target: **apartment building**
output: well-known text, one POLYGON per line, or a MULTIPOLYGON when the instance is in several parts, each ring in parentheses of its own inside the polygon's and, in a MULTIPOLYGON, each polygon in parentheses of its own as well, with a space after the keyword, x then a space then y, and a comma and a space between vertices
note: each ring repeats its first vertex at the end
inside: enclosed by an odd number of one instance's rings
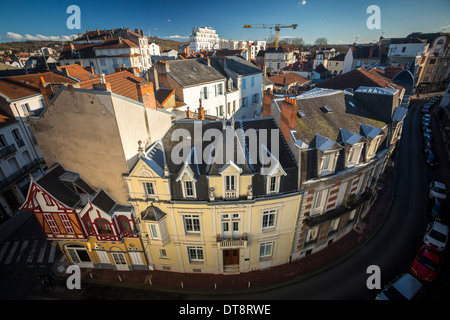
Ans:
POLYGON ((266 68, 267 72, 273 75, 279 73, 281 69, 292 64, 296 62, 295 57, 293 52, 281 47, 277 48, 267 48, 264 53, 264 65, 266 68))
POLYGON ((150 269, 189 273, 234 274, 264 269, 289 262, 291 243, 302 193, 297 190, 297 166, 272 118, 248 120, 201 121, 193 119, 175 122, 164 137, 142 152, 140 159, 134 168, 124 178, 127 182, 131 201, 137 218, 140 222, 139 226, 150 269), (243 135, 253 135, 249 132, 267 132, 267 140, 251 141, 245 139, 243 135), (204 135, 213 132, 216 139, 209 148, 209 142, 195 142, 198 134, 204 135), (179 145, 173 141, 174 136, 184 139, 180 144, 187 146, 180 162, 176 156, 179 145), (261 152, 271 152, 272 164, 270 168, 259 161, 261 152), (196 155, 203 155, 202 159, 195 161, 196 155), (226 155, 227 148, 233 152, 226 155), (220 156, 218 150, 225 150, 220 156), (278 146, 280 151, 275 155, 278 146))
POLYGON ((206 51, 210 51, 215 49, 219 49, 220 40, 215 30, 209 27, 193 27, 190 38, 190 46, 191 50, 195 52, 206 51))
POLYGON ((270 90, 265 96, 263 116, 272 115, 279 126, 300 168, 299 177, 299 188, 304 194, 292 249, 292 259, 296 260, 321 250, 352 230, 367 213, 376 196, 376 185, 385 169, 400 135, 402 125, 407 109, 387 104, 383 97, 387 94, 393 95, 392 103, 398 100, 399 90, 389 91, 377 88, 364 88, 357 99, 351 92, 316 88, 294 98, 276 98, 270 90), (380 106, 395 111, 388 123, 380 120, 372 105, 380 106), (364 104, 360 100, 362 95, 368 95, 364 104), (372 104, 366 103, 369 99, 373 100, 372 104))

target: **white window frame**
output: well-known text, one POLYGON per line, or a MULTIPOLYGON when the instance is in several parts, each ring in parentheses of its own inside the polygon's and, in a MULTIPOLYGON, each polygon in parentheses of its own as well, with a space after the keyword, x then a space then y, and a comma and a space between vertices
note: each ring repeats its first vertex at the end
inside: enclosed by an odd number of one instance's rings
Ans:
POLYGON ((310 229, 308 229, 305 241, 308 242, 313 241, 317 239, 318 231, 312 228, 310 229))
POLYGON ((321 159, 321 175, 324 174, 330 174, 334 172, 336 164, 337 158, 337 153, 335 152, 327 152, 329 153, 324 153, 323 157, 321 159), (325 160, 328 158, 328 161, 325 160), (326 163, 326 167, 325 165, 326 163))
POLYGON ((261 219, 261 223, 262 229, 263 231, 271 229, 276 228, 277 215, 278 211, 279 210, 273 209, 269 210, 267 210, 263 211, 261 219))
POLYGON ((183 218, 185 233, 194 234, 199 234, 201 231, 201 226, 200 215, 196 214, 185 214, 187 215, 183 215, 183 218), (193 222, 198 220, 198 223, 193 222))
POLYGON ((273 249, 274 243, 275 242, 272 241, 268 242, 260 243, 259 250, 259 258, 265 258, 272 257, 273 253, 273 249))
POLYGON ((156 194, 156 192, 155 183, 150 181, 145 181, 147 182, 143 182, 144 191, 147 196, 155 196, 156 194), (149 187, 150 185, 150 189, 149 187))
POLYGON ((197 246, 188 246, 187 249, 188 258, 190 262, 204 262, 204 251, 203 247, 197 246))
POLYGON ((351 166, 352 165, 358 165, 362 149, 362 144, 355 144, 350 150, 349 155, 347 160, 347 164, 351 166))
POLYGON ((75 232, 72 225, 71 224, 67 214, 65 213, 61 213, 60 212, 59 217, 68 235, 69 234, 75 234, 75 232))
POLYGON ((196 197, 195 182, 196 181, 190 180, 183 180, 183 184, 182 182, 184 197, 187 198, 194 198, 196 197), (193 194, 188 194, 188 190, 191 189, 192 193, 193 194), (187 183, 189 183, 191 184, 191 188, 188 188, 187 183))

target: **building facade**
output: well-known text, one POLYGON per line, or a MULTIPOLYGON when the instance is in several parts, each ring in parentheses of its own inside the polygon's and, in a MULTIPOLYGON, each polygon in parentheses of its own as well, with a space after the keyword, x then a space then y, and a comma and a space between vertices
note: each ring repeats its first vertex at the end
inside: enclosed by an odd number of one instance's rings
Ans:
POLYGON ((130 205, 119 205, 103 190, 95 190, 81 178, 78 173, 66 170, 57 163, 43 174, 33 179, 30 183, 29 191, 21 209, 33 212, 35 218, 49 241, 56 241, 68 262, 83 268, 95 268, 112 269, 120 271, 139 270, 149 270, 136 227, 133 209, 130 205))
POLYGON ((297 191, 297 166, 272 118, 252 120, 207 121, 189 120, 175 122, 164 138, 142 152, 140 160, 128 175, 124 176, 130 192, 130 199, 140 223, 140 230, 151 269, 190 273, 232 274, 264 269, 289 262, 291 243, 302 193, 297 191), (249 157, 249 142, 240 137, 256 129, 260 132, 268 130, 268 140, 257 148, 254 159, 249 157), (190 137, 194 142, 198 133, 203 135, 213 131, 224 139, 215 140, 212 149, 205 143, 190 145, 190 137), (274 151, 279 147, 278 157, 272 156, 273 164, 266 172, 257 159, 259 152, 274 151), (180 164, 175 156, 177 147, 172 138, 181 135, 188 144, 180 164), (230 153, 231 159, 224 153, 230 140, 226 136, 231 136, 235 144, 232 150, 242 150, 230 153), (225 150, 223 155, 215 154, 214 161, 210 162, 213 150, 225 150), (194 160, 200 153, 204 158, 196 164, 194 160), (244 157, 238 161, 239 154, 244 157))
POLYGON ((193 27, 192 32, 190 38, 190 47, 192 51, 196 52, 205 51, 209 51, 219 49, 219 45, 220 41, 218 35, 214 29, 207 27, 193 27))
POLYGON ((266 68, 267 72, 273 75, 279 73, 281 69, 292 64, 296 62, 295 59, 294 52, 286 50, 280 47, 276 48, 267 48, 264 53, 264 65, 266 68))

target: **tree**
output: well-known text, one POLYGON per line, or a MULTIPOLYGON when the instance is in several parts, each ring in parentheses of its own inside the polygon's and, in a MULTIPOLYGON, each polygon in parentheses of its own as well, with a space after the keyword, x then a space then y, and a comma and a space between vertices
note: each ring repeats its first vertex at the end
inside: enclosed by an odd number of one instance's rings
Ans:
POLYGON ((328 42, 328 40, 326 38, 322 37, 321 38, 317 38, 314 43, 314 45, 319 46, 327 46, 328 42))

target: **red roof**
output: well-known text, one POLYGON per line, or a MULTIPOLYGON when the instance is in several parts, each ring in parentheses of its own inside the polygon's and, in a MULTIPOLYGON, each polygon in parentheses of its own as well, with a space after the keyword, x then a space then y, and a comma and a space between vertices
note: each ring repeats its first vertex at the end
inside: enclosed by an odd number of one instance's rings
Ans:
POLYGON ((58 74, 51 72, 42 73, 25 75, 9 77, 0 79, 0 93, 6 96, 10 99, 13 100, 35 95, 41 93, 39 86, 40 82, 40 78, 43 77, 46 83, 76 83, 77 81, 71 79, 63 75, 58 74))
MULTIPOLYGON (((105 77, 106 82, 110 84, 112 92, 117 94, 134 100, 139 101, 137 89, 136 84, 146 82, 143 78, 136 76, 132 73, 128 71, 122 71, 107 75, 105 77)), ((92 89, 95 83, 99 83, 99 79, 85 81, 78 83, 80 88, 88 89, 92 89)))
POLYGON ((81 81, 90 80, 97 77, 96 75, 90 72, 78 64, 70 64, 72 65, 61 66, 57 66, 58 69, 64 72, 65 69, 68 74, 68 76, 76 78, 80 80, 81 81))
POLYGON ((269 80, 273 82, 275 85, 282 86, 300 82, 301 84, 306 83, 312 81, 302 76, 292 72, 288 72, 290 73, 285 73, 269 77, 269 80))

